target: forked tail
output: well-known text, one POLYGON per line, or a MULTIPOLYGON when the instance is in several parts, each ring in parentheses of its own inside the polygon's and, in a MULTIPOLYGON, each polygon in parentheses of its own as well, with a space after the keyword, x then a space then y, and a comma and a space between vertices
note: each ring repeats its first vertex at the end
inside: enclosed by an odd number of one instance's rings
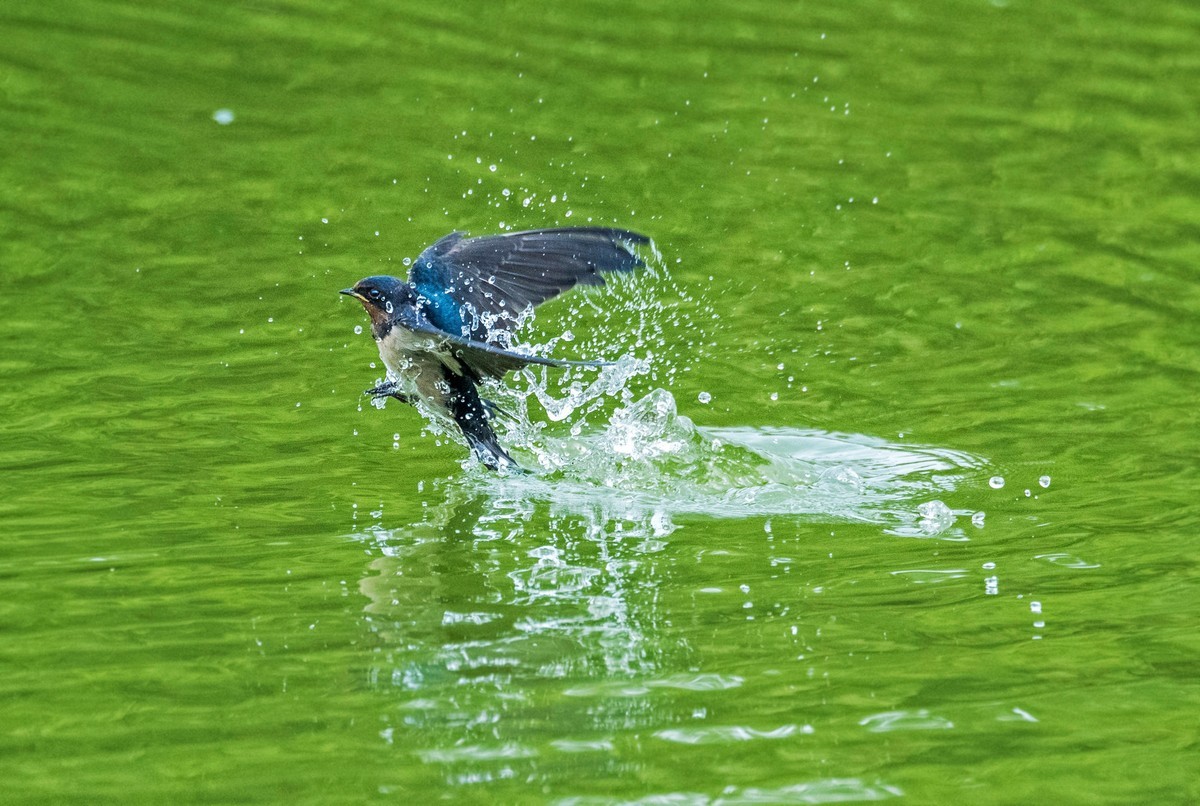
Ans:
POLYGON ((468 377, 447 371, 444 376, 450 388, 449 398, 451 414, 480 462, 492 470, 522 470, 500 444, 489 422, 487 407, 480 396, 475 382, 468 377))
POLYGON ((492 470, 521 470, 520 466, 514 460, 499 444, 490 426, 485 422, 481 431, 487 433, 477 433, 468 431, 464 428, 463 432, 467 439, 475 455, 481 463, 492 470))

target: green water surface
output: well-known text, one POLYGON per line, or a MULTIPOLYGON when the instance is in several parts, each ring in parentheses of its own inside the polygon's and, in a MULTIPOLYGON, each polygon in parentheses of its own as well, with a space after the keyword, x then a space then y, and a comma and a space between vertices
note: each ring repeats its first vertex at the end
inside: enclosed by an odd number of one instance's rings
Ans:
POLYGON ((1200 382, 1200 5, 1168 2, 648 2, 83 2, 7 3, 0 11, 0 796, 4 803, 827 803, 1191 803, 1200 800, 1200 475, 1196 465, 1200 382), (591 223, 624 226, 653 236, 658 253, 644 277, 545 306, 531 338, 568 357, 629 355, 646 363, 580 410, 547 412, 596 373, 511 378, 505 398, 524 418, 503 437, 538 474, 501 479, 466 461, 465 448, 398 403, 376 410, 360 394, 382 375, 360 306, 335 292, 367 274, 392 273, 441 234, 591 223))

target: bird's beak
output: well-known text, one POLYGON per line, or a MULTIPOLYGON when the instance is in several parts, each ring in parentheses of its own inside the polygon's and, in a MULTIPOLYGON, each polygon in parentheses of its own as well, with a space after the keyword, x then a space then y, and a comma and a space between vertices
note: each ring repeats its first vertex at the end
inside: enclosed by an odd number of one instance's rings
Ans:
POLYGON ((339 291, 340 294, 348 295, 356 298, 362 301, 365 301, 365 298, 358 292, 353 288, 347 288, 339 291))

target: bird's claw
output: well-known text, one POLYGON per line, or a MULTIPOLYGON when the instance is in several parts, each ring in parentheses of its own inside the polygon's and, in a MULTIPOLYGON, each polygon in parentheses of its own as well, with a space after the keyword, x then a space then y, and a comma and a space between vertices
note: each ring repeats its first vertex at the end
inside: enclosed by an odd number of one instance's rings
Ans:
POLYGON ((399 385, 394 382, 387 382, 374 387, 365 391, 364 394, 369 395, 376 399, 380 398, 391 397, 406 403, 410 402, 410 398, 402 392, 399 385))

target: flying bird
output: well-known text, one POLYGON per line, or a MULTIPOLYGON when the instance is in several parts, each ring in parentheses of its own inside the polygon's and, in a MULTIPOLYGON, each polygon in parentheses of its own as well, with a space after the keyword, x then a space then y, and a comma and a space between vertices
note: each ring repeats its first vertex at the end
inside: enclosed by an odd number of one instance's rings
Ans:
POLYGON ((550 366, 602 366, 605 362, 563 360, 524 354, 510 348, 511 335, 532 308, 578 285, 604 285, 604 272, 630 272, 645 265, 635 250, 651 242, 646 236, 622 229, 582 227, 544 229, 470 238, 461 232, 452 232, 424 250, 412 265, 407 282, 387 275, 370 276, 339 292, 359 299, 371 319, 371 331, 389 375, 386 383, 366 391, 374 397, 392 397, 409 404, 423 403, 427 409, 456 423, 479 461, 492 470, 520 467, 500 444, 488 420, 496 407, 481 398, 477 385, 486 378, 500 379, 509 371, 531 364, 550 366))

